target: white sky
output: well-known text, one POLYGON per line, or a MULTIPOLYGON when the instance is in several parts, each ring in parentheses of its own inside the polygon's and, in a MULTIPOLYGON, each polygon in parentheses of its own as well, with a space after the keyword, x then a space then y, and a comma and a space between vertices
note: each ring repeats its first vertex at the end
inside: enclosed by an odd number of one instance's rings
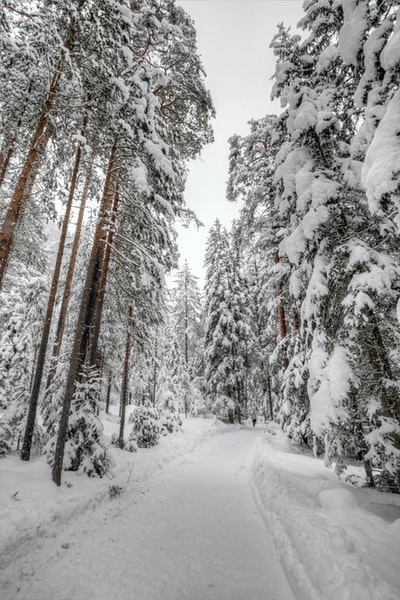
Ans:
POLYGON ((186 189, 186 201, 205 225, 199 231, 192 225, 188 230, 178 226, 181 265, 187 258, 193 274, 200 278, 199 283, 203 283, 205 245, 209 228, 217 218, 228 227, 239 208, 226 200, 226 182, 228 174, 228 138, 235 133, 244 134, 248 132, 247 122, 253 118, 259 118, 268 113, 280 113, 278 102, 271 103, 270 97, 275 61, 269 45, 279 21, 294 27, 303 14, 302 0, 176 0, 194 19, 197 32, 198 48, 207 76, 206 83, 211 92, 217 115, 213 123, 215 142, 204 149, 200 158, 192 163, 186 189))

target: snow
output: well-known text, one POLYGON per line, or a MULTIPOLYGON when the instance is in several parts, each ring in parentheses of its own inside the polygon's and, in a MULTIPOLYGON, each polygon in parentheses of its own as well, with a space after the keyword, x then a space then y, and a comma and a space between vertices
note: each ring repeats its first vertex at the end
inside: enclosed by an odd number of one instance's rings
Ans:
POLYGON ((326 364, 321 364, 319 356, 320 352, 317 346, 317 368, 315 368, 314 362, 314 339, 313 341, 313 352, 310 361, 310 381, 314 380, 316 375, 321 379, 317 391, 311 395, 310 401, 311 413, 310 422, 312 430, 316 435, 321 435, 329 427, 330 423, 338 423, 339 420, 344 420, 348 418, 347 413, 343 406, 343 402, 348 396, 352 384, 355 384, 354 375, 350 365, 350 358, 346 349, 340 345, 336 344, 328 360, 325 360, 326 364))
POLYGON ((271 424, 265 440, 259 443, 252 471, 252 478, 259 509, 275 543, 296 598, 311 600, 393 600, 399 597, 400 581, 398 558, 400 539, 400 497, 355 487, 338 481, 332 470, 325 469, 322 460, 296 452, 287 439, 275 426, 271 424))
MULTIPOLYGON (((0 556, 9 545, 20 539, 32 537, 36 530, 46 531, 51 530, 59 523, 65 522, 72 516, 96 505, 109 496, 110 486, 119 486, 123 489, 127 488, 127 483, 133 475, 137 484, 145 484, 147 480, 177 456, 187 453, 218 429, 211 420, 198 420, 194 425, 193 420, 187 420, 185 424, 186 435, 176 434, 162 439, 158 448, 139 450, 136 455, 114 448, 113 452, 116 460, 116 465, 112 478, 101 479, 81 477, 69 472, 63 474, 63 485, 59 489, 51 482, 49 467, 42 456, 34 456, 29 463, 22 462, 16 454, 0 460, 0 556)), ((110 438, 113 433, 119 430, 118 418, 114 415, 102 415, 105 435, 110 438)), ((131 411, 127 410, 127 420, 131 411)))
POLYGON ((357 0, 343 0, 342 4, 344 19, 344 23, 340 31, 338 44, 339 50, 345 64, 357 66, 358 54, 363 41, 363 37, 367 26, 366 20, 367 12, 367 6, 365 2, 358 3, 357 0))
MULTIPOLYGON (((376 130, 372 141, 367 152, 362 170, 362 181, 367 194, 370 209, 373 214, 380 213, 380 204, 383 196, 395 193, 399 185, 398 175, 399 169, 400 137, 400 131, 399 127, 400 119, 400 91, 397 91, 387 106, 386 111, 376 130)), ((395 196, 391 201, 397 204, 397 210, 399 210, 400 200, 399 196, 395 196)))
POLYGON ((322 73, 329 70, 337 59, 339 55, 339 50, 334 46, 329 46, 321 52, 316 65, 316 73, 322 73))
POLYGON ((381 54, 381 63, 382 67, 386 70, 393 69, 400 63, 400 9, 399 7, 396 18, 396 23, 394 29, 393 34, 387 43, 381 54))
MULTIPOLYGON (((212 419, 189 419, 184 421, 183 431, 163 438, 158 446, 131 454, 114 448, 117 466, 114 479, 89 479, 69 473, 64 473, 64 483, 59 489, 49 481, 49 471, 41 457, 35 457, 32 463, 23 463, 15 456, 0 460, 0 521, 1 547, 0 587, 2 600, 86 600, 90 598, 124 600, 315 600, 393 600, 398 597, 400 578, 396 553, 400 539, 400 497, 351 486, 338 480, 332 471, 325 468, 322 461, 293 447, 276 425, 228 426, 212 419), (120 486, 123 493, 110 497, 110 486, 120 486)), ((106 436, 118 428, 118 417, 103 415, 106 436)), ((358 467, 352 467, 353 474, 359 473, 358 467)))

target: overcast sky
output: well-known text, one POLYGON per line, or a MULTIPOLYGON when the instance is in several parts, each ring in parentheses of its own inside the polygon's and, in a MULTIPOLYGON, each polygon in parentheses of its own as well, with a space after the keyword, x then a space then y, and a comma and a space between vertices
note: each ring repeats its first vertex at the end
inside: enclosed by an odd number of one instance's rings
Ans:
POLYGON ((205 245, 209 228, 217 218, 229 228, 232 219, 237 213, 238 207, 225 199, 228 169, 228 138, 235 133, 244 134, 248 132, 247 122, 253 118, 259 118, 268 113, 280 113, 279 103, 270 101, 271 87, 275 61, 269 45, 279 21, 294 28, 302 15, 302 0, 176 0, 194 19, 197 32, 198 48, 207 76, 206 82, 212 96, 217 114, 213 123, 215 142, 204 149, 201 158, 191 163, 186 192, 186 204, 194 210, 205 226, 198 231, 193 225, 187 230, 179 227, 180 265, 187 259, 193 274, 199 277, 202 286, 204 275, 204 261, 205 245))

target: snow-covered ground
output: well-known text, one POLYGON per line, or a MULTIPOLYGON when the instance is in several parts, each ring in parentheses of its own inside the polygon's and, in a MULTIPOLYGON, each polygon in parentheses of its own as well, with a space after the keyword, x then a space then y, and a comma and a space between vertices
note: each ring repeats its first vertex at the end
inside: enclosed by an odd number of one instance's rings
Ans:
POLYGON ((297 452, 276 425, 269 425, 265 437, 259 444, 252 470, 252 479, 257 506, 272 537, 285 571, 289 578, 296 598, 303 600, 394 600, 400 598, 400 496, 357 487, 338 481, 336 475, 325 467, 322 460, 297 452))
MULTIPOLYGON (((400 497, 344 484, 316 458, 297 452, 275 426, 242 427, 226 426, 211 419, 190 419, 184 422, 183 432, 163 438, 159 446, 130 454, 116 449, 115 479, 96 480, 65 473, 61 489, 50 482, 49 470, 41 457, 35 457, 31 463, 22 463, 15 455, 0 461, 0 599, 5 600, 176 600, 396 600, 400 594, 400 497), (113 497, 118 485, 123 492, 113 497)), ((107 436, 117 429, 116 417, 105 421, 107 436)))

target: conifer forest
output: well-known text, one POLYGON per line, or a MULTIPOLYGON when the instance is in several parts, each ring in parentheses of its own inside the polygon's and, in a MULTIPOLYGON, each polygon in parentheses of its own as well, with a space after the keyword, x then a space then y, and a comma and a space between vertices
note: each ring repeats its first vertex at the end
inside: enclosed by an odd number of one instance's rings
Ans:
MULTIPOLYGON (((270 93, 280 110, 249 121, 245 135, 231 131, 225 202, 238 205, 237 217, 228 225, 215 217, 204 251, 204 284, 179 250, 176 225, 202 226, 184 196, 190 165, 213 140, 214 105, 197 42, 196 25, 182 3, 174 0, 0 0, 0 473, 10 464, 22 479, 43 468, 43 482, 63 494, 74 481, 107 481, 108 494, 119 502, 125 492, 114 477, 117 462, 135 465, 143 454, 148 462, 160 446, 161 457, 193 422, 207 439, 206 427, 226 428, 242 448, 239 433, 269 435, 273 443, 319 463, 332 480, 390 498, 399 507, 400 473, 400 0, 304 0, 298 30, 277 23, 274 38, 264 40, 276 57, 270 93)), ((348 600, 393 600, 390 576, 385 590, 369 579, 368 590, 345 583, 350 596, 313 579, 306 585, 283 549, 283 571, 292 573, 290 593, 281 582, 274 582, 276 596, 241 590, 241 595, 189 595, 138 588, 137 595, 113 595, 124 600, 236 600, 348 600)), ((279 480, 277 462, 268 472, 261 451, 252 478, 267 521, 275 499, 270 487, 279 484, 282 495, 298 494, 279 480)), ((16 587, 5 600, 62 600, 64 595, 22 596, 16 587)), ((68 600, 103 598, 74 590, 68 600)), ((331 507, 329 493, 321 488, 319 504, 331 507)), ((281 541, 285 539, 271 520, 269 528, 281 541)))

